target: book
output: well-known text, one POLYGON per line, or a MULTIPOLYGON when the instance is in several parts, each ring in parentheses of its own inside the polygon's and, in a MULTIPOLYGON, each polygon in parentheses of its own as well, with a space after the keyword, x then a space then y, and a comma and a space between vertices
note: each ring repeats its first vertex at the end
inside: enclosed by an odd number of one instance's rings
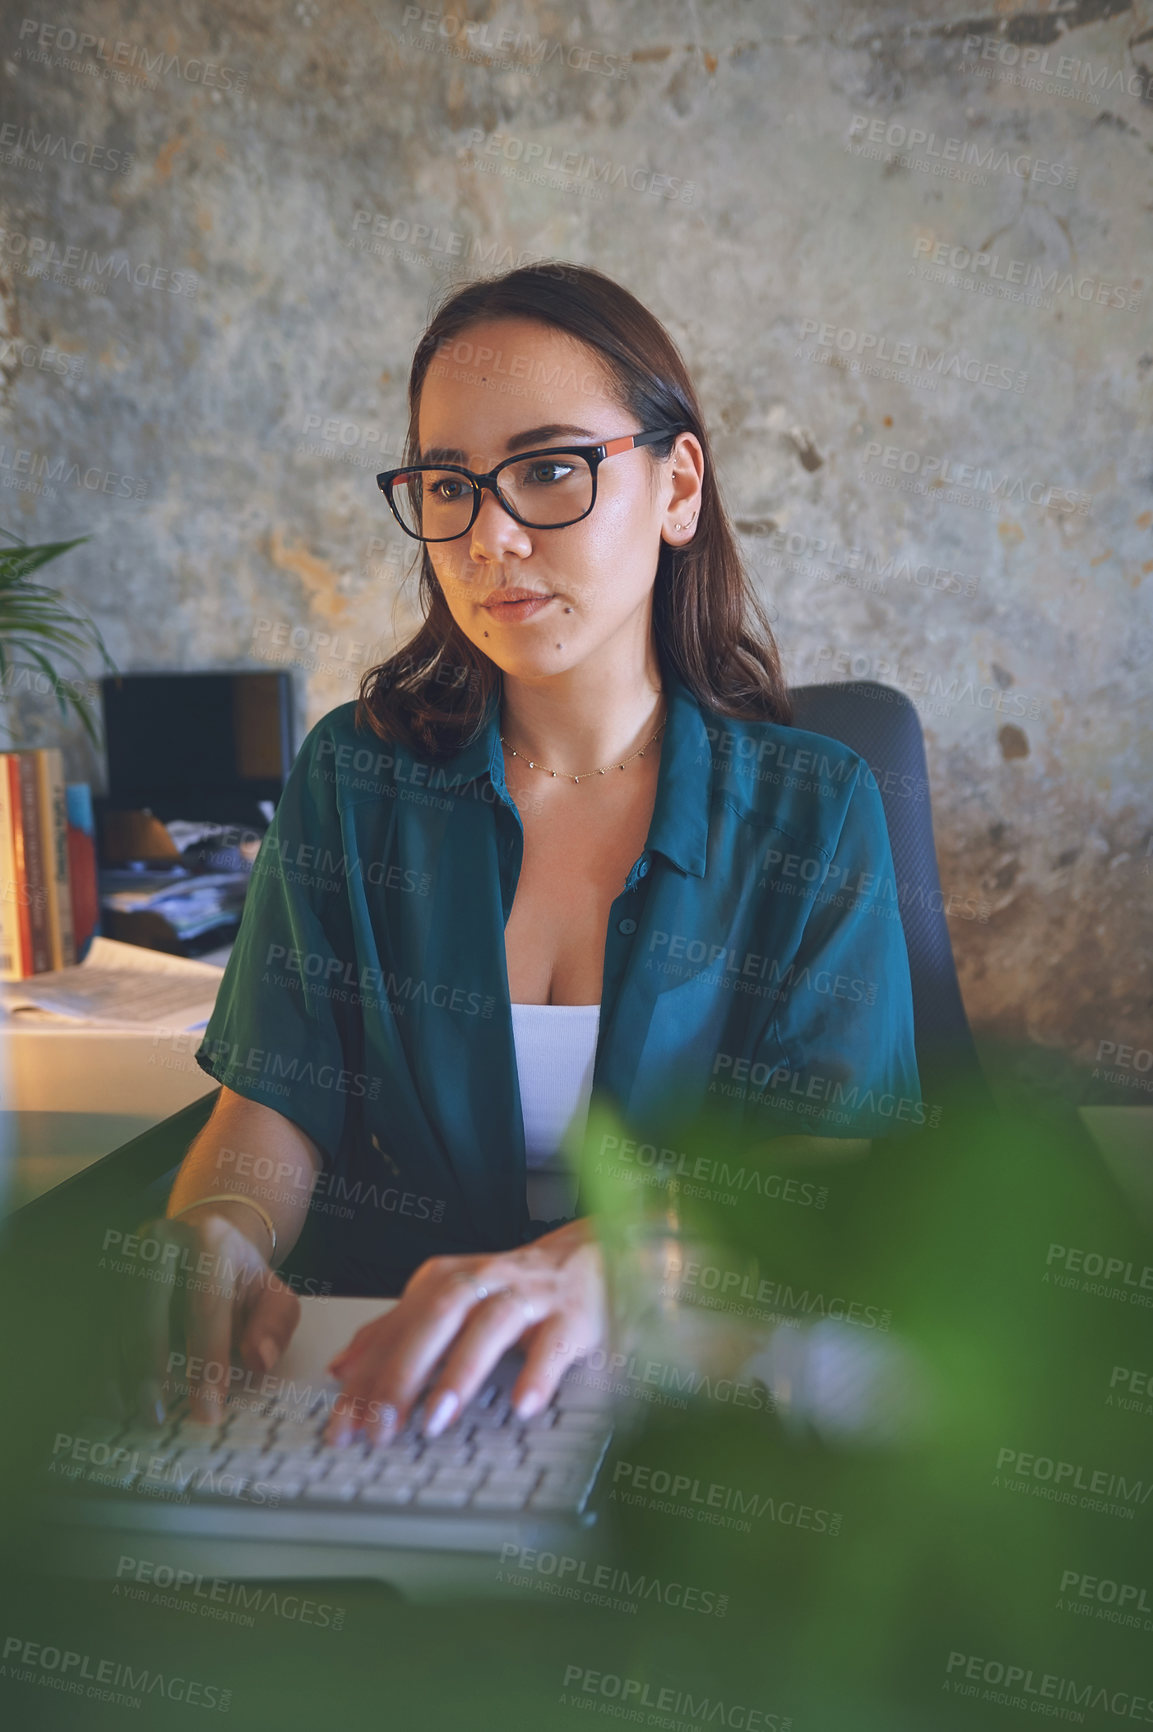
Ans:
POLYGON ((47 901, 52 970, 70 966, 76 961, 72 913, 67 841, 67 820, 63 755, 59 747, 37 749, 38 786, 48 894, 47 901))
POLYGON ((24 978, 32 972, 32 957, 33 953, 30 896, 26 866, 22 803, 22 790, 19 751, 4 753, 8 800, 8 814, 11 842, 11 891, 17 930, 17 944, 14 955, 15 978, 24 978))
POLYGON ((49 885, 46 855, 46 838, 42 827, 39 796, 38 752, 28 748, 14 754, 19 761, 20 821, 23 855, 22 863, 27 892, 27 904, 30 918, 31 964, 28 973, 45 972, 52 964, 49 907, 49 885))
POLYGON ((94 815, 90 786, 86 783, 68 783, 66 789, 67 850, 72 907, 75 961, 82 961, 101 927, 94 815))
POLYGON ((10 760, 12 754, 4 753, 0 755, 0 980, 19 980, 25 977, 24 947, 15 850, 15 835, 10 760))

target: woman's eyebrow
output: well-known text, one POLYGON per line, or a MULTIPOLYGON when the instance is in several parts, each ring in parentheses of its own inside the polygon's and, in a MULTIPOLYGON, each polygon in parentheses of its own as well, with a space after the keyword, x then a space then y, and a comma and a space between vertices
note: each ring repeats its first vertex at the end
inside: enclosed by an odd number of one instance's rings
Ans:
MULTIPOLYGON (((576 436, 592 439, 596 436, 588 429, 570 424, 548 424, 513 435, 507 440, 505 450, 510 453, 540 444, 547 444, 559 438, 576 436)), ((425 464, 452 463, 464 465, 466 453, 457 448, 440 446, 430 448, 422 453, 420 461, 425 464)))

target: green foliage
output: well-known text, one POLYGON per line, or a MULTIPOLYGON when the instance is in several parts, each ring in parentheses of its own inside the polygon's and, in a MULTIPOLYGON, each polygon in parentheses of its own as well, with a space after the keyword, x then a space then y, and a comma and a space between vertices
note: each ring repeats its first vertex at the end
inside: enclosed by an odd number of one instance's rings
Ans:
POLYGON ((67 541, 0 548, 0 686, 7 686, 18 668, 40 671, 51 683, 62 716, 70 709, 76 714, 94 746, 100 744, 83 685, 85 678, 84 653, 96 649, 109 673, 117 672, 97 625, 53 589, 32 579, 34 572, 90 537, 82 536, 67 541))

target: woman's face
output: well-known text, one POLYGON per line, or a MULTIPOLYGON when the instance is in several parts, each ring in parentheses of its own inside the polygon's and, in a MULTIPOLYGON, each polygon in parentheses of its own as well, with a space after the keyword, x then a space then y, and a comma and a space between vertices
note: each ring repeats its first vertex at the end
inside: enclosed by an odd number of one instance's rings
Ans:
MULTIPOLYGON (((474 527, 455 540, 429 544, 429 555, 453 618, 467 637, 508 675, 533 681, 574 668, 623 634, 644 649, 649 640, 652 590, 662 532, 678 545, 689 537, 671 531, 673 521, 686 522, 699 504, 700 446, 691 434, 684 434, 665 463, 656 467, 647 448, 634 448, 604 461, 598 471, 595 504, 589 516, 564 528, 529 529, 517 523, 486 488, 474 527), (503 588, 528 591, 547 600, 531 610, 503 608, 490 599, 503 588)), ((430 365, 423 386, 418 420, 421 460, 454 462, 481 474, 519 451, 562 445, 594 445, 641 428, 635 418, 612 400, 598 354, 567 334, 533 320, 504 318, 479 322, 462 331, 430 365)))

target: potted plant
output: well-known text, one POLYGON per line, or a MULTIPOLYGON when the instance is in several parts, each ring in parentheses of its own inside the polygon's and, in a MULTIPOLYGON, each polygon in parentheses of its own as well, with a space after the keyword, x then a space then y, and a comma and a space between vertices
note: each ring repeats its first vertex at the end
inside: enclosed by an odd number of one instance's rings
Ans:
MULTIPOLYGON (((6 695, 20 669, 45 675, 49 686, 30 689, 54 691, 62 716, 71 708, 84 727, 95 748, 101 744, 88 705, 96 690, 85 681, 82 653, 96 649, 108 673, 119 672, 108 653, 98 627, 88 616, 74 608, 59 592, 32 579, 35 572, 89 537, 83 536, 63 542, 27 545, 4 529, 0 532, 16 545, 0 548, 0 687, 6 695)), ((5 717, 4 731, 12 732, 5 717)))

